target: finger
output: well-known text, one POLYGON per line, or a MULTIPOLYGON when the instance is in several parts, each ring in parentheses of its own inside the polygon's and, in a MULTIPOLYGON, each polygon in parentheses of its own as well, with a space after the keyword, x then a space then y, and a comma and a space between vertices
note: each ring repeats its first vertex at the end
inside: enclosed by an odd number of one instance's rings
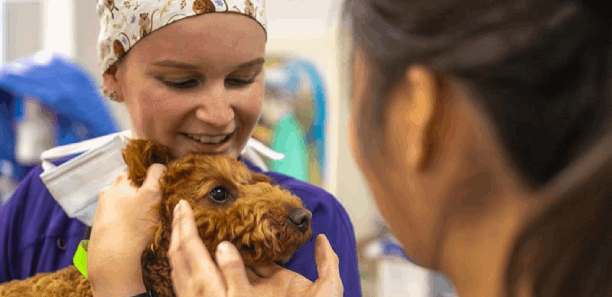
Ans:
MULTIPOLYGON (((146 177, 141 188, 147 190, 154 192, 159 192, 159 182, 160 178, 164 175, 167 169, 164 165, 160 164, 152 164, 148 169, 146 177)), ((161 199, 161 196, 156 197, 161 199)))
MULTIPOLYGON (((338 297, 343 295, 344 290, 338 269, 338 258, 326 237, 321 233, 317 238, 315 246, 315 260, 319 277, 311 288, 315 293, 317 295, 338 297)), ((300 290, 299 286, 292 286, 291 289, 292 294, 296 294, 300 290)))
POLYGON ((183 273, 183 271, 178 268, 172 267, 170 274, 171 280, 173 287, 173 292, 174 290, 176 296, 180 297, 189 296, 187 293, 188 288, 187 287, 184 280, 186 280, 188 276, 183 273))
POLYGON ((206 282, 206 290, 214 292, 225 292, 225 282, 221 273, 214 263, 207 249, 199 236, 191 208, 186 201, 181 200, 175 209, 175 222, 172 227, 180 229, 176 250, 184 255, 184 261, 191 273, 192 277, 196 277, 202 280, 198 282, 206 282))
POLYGON ((240 255, 235 247, 231 243, 224 241, 217 246, 216 258, 221 271, 227 283, 228 293, 229 296, 233 296, 244 295, 252 290, 251 286, 246 273, 244 263, 240 255))
POLYGON ((188 284, 192 274, 186 258, 184 254, 184 249, 180 250, 179 248, 181 235, 181 228, 177 227, 176 228, 177 222, 181 220, 178 214, 179 207, 175 207, 175 213, 172 226, 170 244, 168 252, 171 268, 171 278, 174 290, 179 297, 186 296, 193 296, 192 292, 190 292, 192 288, 188 284))
POLYGON ((196 266, 201 266, 203 265, 208 266, 214 265, 212 258, 204 244, 199 237, 192 209, 186 201, 182 200, 176 205, 174 212, 173 229, 178 229, 180 230, 177 242, 178 247, 183 248, 189 248, 191 252, 200 254, 204 261, 202 265, 193 265, 196 266))
POLYGON ((315 258, 319 279, 335 280, 340 281, 339 266, 339 260, 337 254, 333 250, 328 240, 325 235, 321 234, 317 237, 315 249, 315 258))
MULTIPOLYGON (((172 230, 171 237, 171 244, 170 248, 168 252, 168 256, 170 261, 171 269, 171 280, 173 284, 174 291, 178 293, 183 293, 187 290, 185 281, 190 277, 190 273, 188 265, 186 265, 186 261, 182 253, 178 251, 178 239, 180 235, 180 230, 176 228, 172 230)), ((177 294, 180 296, 182 294, 177 294)))
POLYGON ((181 235, 180 232, 180 228, 177 227, 178 223, 180 220, 179 214, 178 212, 179 208, 175 206, 171 230, 171 237, 169 249, 169 252, 177 250, 179 245, 179 239, 181 235))

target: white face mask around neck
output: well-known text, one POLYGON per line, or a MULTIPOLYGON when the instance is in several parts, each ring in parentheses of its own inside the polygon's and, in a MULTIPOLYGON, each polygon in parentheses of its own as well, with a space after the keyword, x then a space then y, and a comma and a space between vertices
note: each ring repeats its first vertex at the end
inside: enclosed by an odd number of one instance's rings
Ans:
MULTIPOLYGON (((133 134, 128 130, 73 144, 57 147, 43 152, 41 156, 43 171, 40 177, 54 198, 70 218, 76 218, 88 226, 92 226, 98 195, 101 189, 112 184, 119 173, 127 171, 127 166, 123 159, 122 150, 133 134), (57 167, 49 161, 81 153, 83 153, 57 167)), ((277 153, 251 137, 241 153, 264 171, 268 170, 264 162, 259 156, 257 152, 273 160, 280 160, 284 158, 283 154, 277 153)))

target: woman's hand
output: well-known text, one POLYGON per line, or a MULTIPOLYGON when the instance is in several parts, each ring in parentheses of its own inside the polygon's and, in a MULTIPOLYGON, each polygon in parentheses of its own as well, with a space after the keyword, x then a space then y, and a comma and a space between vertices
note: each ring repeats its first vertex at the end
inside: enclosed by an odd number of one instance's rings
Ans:
POLYGON ((198 235, 192 210, 186 202, 181 201, 175 209, 169 257, 172 268, 171 276, 175 292, 179 297, 224 296, 313 296, 342 296, 343 290, 338 267, 338 257, 333 251, 325 236, 321 235, 317 238, 316 247, 316 262, 318 269, 319 279, 314 283, 300 275, 273 264, 262 267, 258 267, 253 270, 246 268, 235 247, 227 242, 223 242, 218 246, 216 254, 217 266, 212 259, 198 235))
POLYGON ((253 270, 247 269, 247 273, 255 291, 257 296, 327 296, 338 297, 343 296, 343 287, 339 272, 339 261, 337 256, 332 249, 326 237, 322 234, 317 237, 315 251, 315 257, 319 278, 313 283, 301 275, 275 264, 257 267, 253 270))
POLYGON ((88 276, 94 296, 133 296, 146 291, 142 278, 141 261, 141 256, 146 246, 153 238, 153 227, 158 218, 150 211, 161 199, 161 193, 159 187, 159 180, 166 170, 165 166, 158 164, 153 164, 148 170, 147 176, 142 186, 139 188, 129 181, 125 173, 120 174, 112 185, 105 188, 99 193, 98 203, 88 246, 88 276))

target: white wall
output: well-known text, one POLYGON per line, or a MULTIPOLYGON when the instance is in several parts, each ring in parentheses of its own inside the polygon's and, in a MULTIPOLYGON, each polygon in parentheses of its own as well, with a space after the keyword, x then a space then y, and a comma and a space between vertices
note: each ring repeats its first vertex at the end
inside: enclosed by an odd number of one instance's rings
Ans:
MULTIPOLYGON (((76 29, 74 0, 42 0, 45 12, 43 16, 44 29, 43 33, 44 39, 44 48, 51 51, 62 53, 70 57, 75 57, 76 44, 78 40, 74 38, 76 29)), ((83 1, 92 3, 95 1, 83 1)))
POLYGON ((39 51, 43 48, 43 44, 42 31, 43 23, 39 16, 43 14, 43 6, 41 2, 36 0, 12 0, 8 1, 3 1, 1 6, 2 20, 0 27, 2 38, 2 62, 7 62, 16 60, 31 53, 39 51))
POLYGON ((5 40, 4 40, 6 36, 5 29, 5 7, 4 9, 5 4, 3 0, 1 0, 0 3, 0 66, 2 66, 5 62, 5 40))

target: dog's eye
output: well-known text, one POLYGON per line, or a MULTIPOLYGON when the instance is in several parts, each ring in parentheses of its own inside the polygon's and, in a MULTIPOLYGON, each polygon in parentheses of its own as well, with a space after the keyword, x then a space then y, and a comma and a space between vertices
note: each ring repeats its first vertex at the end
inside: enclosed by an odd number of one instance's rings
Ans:
POLYGON ((209 194, 210 198, 215 201, 218 202, 223 202, 227 200, 229 195, 226 189, 222 187, 215 187, 209 194))

